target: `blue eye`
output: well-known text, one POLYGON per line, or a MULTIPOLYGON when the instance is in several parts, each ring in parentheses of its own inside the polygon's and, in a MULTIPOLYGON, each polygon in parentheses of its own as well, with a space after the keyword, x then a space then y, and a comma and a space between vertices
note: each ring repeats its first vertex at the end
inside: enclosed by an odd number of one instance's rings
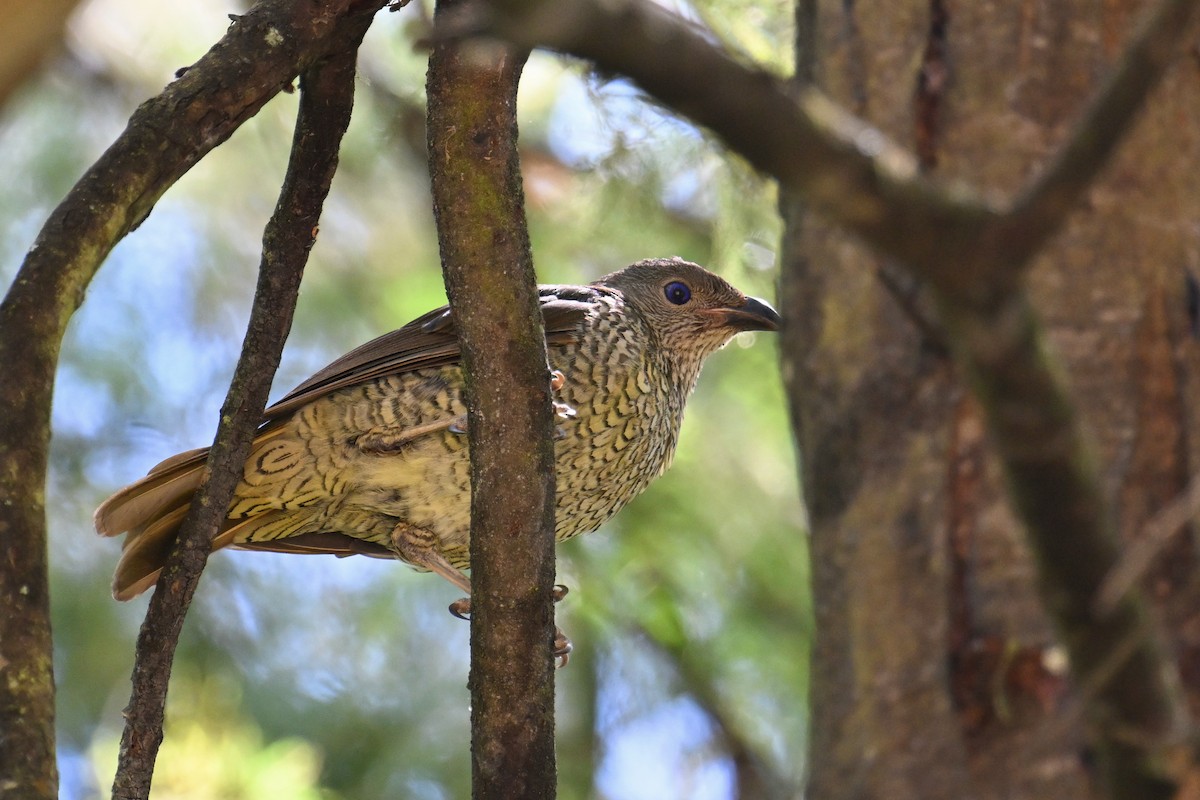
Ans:
POLYGON ((691 290, 685 283, 678 281, 674 281, 665 285, 664 292, 666 299, 671 303, 677 305, 682 305, 687 303, 691 297, 691 290))

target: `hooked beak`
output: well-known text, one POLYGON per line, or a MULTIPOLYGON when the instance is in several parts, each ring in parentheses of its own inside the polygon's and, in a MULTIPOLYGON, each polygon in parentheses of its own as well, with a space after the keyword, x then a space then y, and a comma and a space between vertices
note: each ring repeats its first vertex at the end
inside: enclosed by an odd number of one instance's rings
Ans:
POLYGON ((758 298, 748 297, 743 305, 721 309, 717 312, 722 319, 724 324, 740 332, 753 330, 778 331, 782 323, 782 319, 776 310, 767 302, 758 298))

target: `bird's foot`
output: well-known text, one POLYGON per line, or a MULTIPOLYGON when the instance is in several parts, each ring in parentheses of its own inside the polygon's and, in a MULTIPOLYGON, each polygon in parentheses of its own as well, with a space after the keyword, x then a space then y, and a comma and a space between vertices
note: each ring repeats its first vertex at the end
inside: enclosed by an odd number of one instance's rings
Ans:
POLYGON ((563 668, 568 665, 570 653, 573 651, 573 646, 570 640, 557 625, 555 628, 555 636, 553 642, 553 655, 556 662, 556 668, 563 668))
MULTIPOLYGON (((555 659, 557 668, 563 668, 568 664, 570 654, 573 650, 573 646, 570 640, 556 624, 553 642, 553 655, 555 659)), ((450 604, 448 610, 454 616, 460 619, 469 620, 471 613, 471 597, 463 597, 450 604)), ((555 604, 559 602, 569 593, 569 588, 561 583, 552 587, 552 599, 555 604)))
MULTIPOLYGON (((576 410, 569 404, 557 401, 552 402, 554 413, 556 418, 565 420, 574 418, 577 414, 576 410)), ((565 386, 566 380, 564 373, 558 370, 552 370, 551 375, 550 386, 552 393, 556 393, 565 386)), ((561 429, 557 428, 556 433, 556 438, 563 438, 557 435, 561 429)))
POLYGON ((449 612, 454 616, 460 619, 469 620, 471 612, 471 600, 468 596, 457 600, 451 603, 448 608, 449 612))
MULTIPOLYGON (((460 619, 469 620, 471 613, 471 597, 463 597, 451 603, 448 608, 449 612, 454 616, 460 619)), ((552 602, 556 603, 561 602, 569 592, 569 587, 562 584, 553 585, 551 592, 552 602)))
MULTIPOLYGON (((555 629, 555 637, 553 643, 553 655, 555 659, 557 668, 563 668, 568 665, 570 653, 574 650, 570 640, 556 624, 555 629)), ((556 584, 551 589, 552 602, 556 604, 562 601, 570 591, 568 586, 561 584, 556 584)))

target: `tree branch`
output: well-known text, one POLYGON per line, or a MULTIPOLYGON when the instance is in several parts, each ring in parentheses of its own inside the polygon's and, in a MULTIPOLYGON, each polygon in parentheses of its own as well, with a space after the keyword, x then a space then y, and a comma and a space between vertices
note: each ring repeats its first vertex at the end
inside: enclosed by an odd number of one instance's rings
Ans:
POLYGON ((366 12, 338 22, 338 35, 330 40, 336 52, 311 66, 302 76, 300 106, 289 167, 275 212, 265 229, 262 262, 246 338, 221 415, 221 420, 208 460, 205 477, 169 555, 138 638, 133 684, 112 795, 122 800, 148 797, 157 751, 161 741, 165 702, 174 653, 185 616, 210 551, 212 539, 225 517, 265 404, 291 323, 303 269, 316 236, 320 213, 337 165, 339 146, 352 110, 357 48, 373 16, 366 12))
POLYGON ((857 233, 867 242, 903 262, 950 295, 973 292, 972 280, 987 273, 1020 271, 1040 245, 1060 227, 1072 203, 1099 171, 1143 100, 1179 48, 1196 0, 1164 0, 1138 29, 1119 66, 1047 171, 1027 186, 1008 207, 995 206, 964 185, 938 186, 921 176, 916 159, 877 130, 842 109, 815 88, 790 89, 786 80, 739 61, 704 32, 655 4, 633 0, 611 3, 594 0, 556 0, 552 7, 538 0, 490 0, 485 7, 461 16, 447 29, 450 34, 483 30, 528 47, 543 46, 593 61, 599 68, 631 77, 666 106, 711 129, 757 168, 777 178, 784 188, 802 193, 813 208, 857 233))
POLYGON ((0 533, 5 539, 5 557, 0 568, 0 667, 7 676, 0 688, 0 785, 9 797, 57 797, 53 727, 54 722, 46 558, 45 484, 53 381, 63 333, 97 268, 117 241, 141 222, 168 187, 292 80, 297 73, 326 49, 336 21, 353 7, 372 12, 384 2, 356 3, 340 0, 315 6, 287 0, 266 0, 233 24, 228 34, 180 78, 134 113, 126 130, 80 180, 46 222, 0 307, 0 364, 4 364, 5 378, 0 388, 0 533))
POLYGON ((1111 505, 1103 493, 1099 471, 1057 364, 1050 352, 1039 322, 1024 292, 1016 288, 998 295, 993 306, 979 307, 942 300, 941 309, 949 340, 985 412, 990 436, 1006 475, 1010 497, 1027 530, 1028 541, 1036 559, 1042 600, 1067 650, 1078 683, 1088 688, 1083 701, 1110 797, 1148 800, 1173 797, 1172 778, 1163 771, 1166 753, 1179 744, 1186 728, 1178 676, 1140 593, 1128 592, 1108 615, 1095 615, 1093 603, 1102 583, 1117 562, 1120 547, 1111 505))
POLYGON ((799 788, 791 785, 761 755, 743 732, 735 717, 730 711, 716 679, 718 673, 701 644, 684 638, 678 640, 666 637, 648 627, 642 620, 632 619, 627 623, 630 630, 640 635, 657 649, 662 656, 671 662, 680 678, 684 689, 709 717, 735 768, 736 773, 737 797, 748 798, 780 798, 797 796, 799 788))
MULTIPOLYGON (((440 41, 431 54, 427 84, 429 152, 435 215, 446 284, 463 352, 472 476, 471 558, 472 568, 471 668, 473 792, 475 798, 555 797, 554 685, 552 664, 555 500, 550 378, 524 211, 516 132, 516 90, 525 55, 499 45, 440 41)), ((437 12, 439 17, 455 4, 441 0, 437 12)))
POLYGON ((1115 566, 1106 578, 1095 599, 1095 613, 1099 616, 1106 616, 1114 610, 1122 597, 1142 579, 1154 560, 1176 534, 1181 532, 1188 523, 1200 513, 1200 475, 1191 479, 1186 489, 1159 510, 1150 520, 1145 523, 1124 552, 1120 563, 1115 566))
POLYGON ((552 5, 530 0, 493 0, 458 17, 443 32, 447 36, 482 31, 528 47, 543 46, 593 61, 601 70, 629 76, 664 105, 707 127, 760 170, 777 178, 784 188, 803 194, 812 208, 849 227, 873 245, 924 273, 935 273, 944 283, 956 285, 966 282, 959 258, 953 268, 947 268, 947 253, 966 253, 967 246, 998 211, 964 186, 940 187, 921 176, 916 159, 881 133, 836 105, 815 88, 791 85, 787 80, 754 66, 746 66, 714 41, 712 34, 687 23, 655 3, 629 1, 557 0, 552 5))

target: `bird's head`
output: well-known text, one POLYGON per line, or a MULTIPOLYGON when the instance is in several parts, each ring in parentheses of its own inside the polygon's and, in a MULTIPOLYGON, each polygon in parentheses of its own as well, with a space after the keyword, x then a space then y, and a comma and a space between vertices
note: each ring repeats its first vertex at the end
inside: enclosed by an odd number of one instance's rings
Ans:
POLYGON ((724 345, 739 332, 757 330, 777 331, 782 323, 779 314, 764 300, 747 296, 720 277, 693 263, 678 258, 644 260, 602 278, 596 283, 620 291, 626 303, 638 312, 657 335, 667 351, 683 359, 699 361, 724 345))

